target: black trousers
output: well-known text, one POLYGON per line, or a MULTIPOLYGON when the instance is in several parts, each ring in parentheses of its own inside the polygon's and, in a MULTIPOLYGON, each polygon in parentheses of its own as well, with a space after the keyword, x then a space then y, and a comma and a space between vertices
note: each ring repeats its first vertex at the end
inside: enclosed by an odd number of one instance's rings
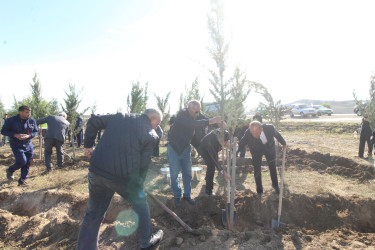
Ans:
POLYGON ((262 159, 263 155, 265 155, 269 168, 273 188, 278 188, 278 181, 276 167, 276 154, 275 150, 268 151, 267 149, 267 151, 257 152, 251 152, 252 154, 252 158, 254 169, 254 176, 256 184, 257 193, 259 194, 263 193, 261 170, 262 159))
POLYGON ((213 189, 213 182, 215 171, 215 167, 218 162, 218 154, 211 154, 207 151, 201 148, 200 147, 200 151, 199 151, 207 166, 206 173, 206 178, 205 176, 206 184, 206 190, 208 191, 212 191, 213 189))
POLYGON ((45 164, 48 170, 51 170, 52 166, 53 165, 51 161, 52 151, 53 147, 57 148, 56 149, 57 159, 57 163, 58 167, 63 167, 63 162, 64 160, 62 148, 63 142, 60 141, 56 139, 51 138, 47 138, 43 141, 45 141, 45 149, 44 153, 45 159, 45 164))
POLYGON ((359 157, 363 157, 364 155, 364 151, 366 142, 367 142, 368 150, 368 155, 371 156, 372 154, 373 146, 371 142, 370 137, 361 136, 360 139, 358 155, 359 157))

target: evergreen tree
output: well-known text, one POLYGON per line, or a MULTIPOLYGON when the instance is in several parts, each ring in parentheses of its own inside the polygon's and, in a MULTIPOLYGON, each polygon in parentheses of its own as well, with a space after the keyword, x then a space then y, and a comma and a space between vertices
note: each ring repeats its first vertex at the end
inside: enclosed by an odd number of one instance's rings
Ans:
POLYGON ((0 114, 2 118, 3 116, 6 112, 5 107, 2 101, 2 99, 0 96, 0 114))
POLYGON ((370 82, 369 95, 370 99, 368 100, 362 101, 364 100, 359 100, 357 95, 355 91, 353 91, 353 95, 356 103, 362 116, 365 116, 369 118, 370 125, 373 130, 375 123, 375 72, 370 78, 370 82))
POLYGON ((128 96, 127 98, 127 102, 128 112, 131 113, 141 113, 145 111, 146 109, 148 98, 147 90, 148 88, 148 83, 144 84, 144 85, 137 81, 138 82, 133 82, 131 92, 128 96))
POLYGON ((169 92, 166 96, 165 98, 164 98, 160 96, 154 95, 156 99, 158 108, 162 112, 163 118, 162 122, 161 122, 160 126, 162 129, 164 131, 169 121, 170 117, 170 110, 169 99, 171 92, 169 92))

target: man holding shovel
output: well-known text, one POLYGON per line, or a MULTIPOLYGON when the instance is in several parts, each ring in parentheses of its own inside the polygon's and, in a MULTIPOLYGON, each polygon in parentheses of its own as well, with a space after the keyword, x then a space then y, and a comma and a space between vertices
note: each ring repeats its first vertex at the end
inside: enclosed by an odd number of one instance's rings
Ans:
POLYGON ((45 159, 46 171, 43 173, 45 174, 49 173, 52 169, 52 165, 51 159, 53 147, 55 147, 57 156, 57 166, 62 169, 64 160, 63 151, 62 147, 65 141, 65 136, 69 127, 70 123, 66 120, 67 116, 66 113, 63 112, 58 115, 60 116, 51 115, 41 119, 37 120, 37 125, 47 123, 48 127, 47 132, 45 138, 45 149, 44 153, 45 159))
POLYGON ((272 185, 278 195, 280 191, 278 184, 277 174, 276 169, 276 157, 275 142, 274 138, 276 138, 283 146, 282 150, 285 150, 286 146, 286 142, 279 132, 275 129, 273 125, 269 124, 262 124, 258 121, 254 121, 250 123, 249 128, 241 139, 239 143, 239 147, 237 153, 241 151, 241 149, 247 145, 250 147, 250 151, 252 155, 252 159, 254 168, 254 175, 258 197, 263 195, 263 189, 261 175, 261 170, 262 158, 264 154, 268 164, 272 182, 272 185))
POLYGON ((134 211, 138 216, 138 226, 137 231, 141 249, 150 249, 158 244, 162 239, 163 235, 163 231, 159 230, 156 234, 152 234, 152 224, 150 216, 150 212, 143 186, 151 159, 152 153, 158 137, 155 130, 162 120, 162 115, 160 111, 156 109, 147 109, 142 115, 134 114, 123 114, 119 113, 114 115, 93 116, 88 121, 85 135, 84 146, 84 151, 86 156, 90 157, 90 164, 88 176, 89 186, 89 198, 87 208, 78 238, 77 249, 97 249, 98 236, 101 223, 108 208, 115 192, 122 196, 125 200, 129 201, 134 211), (105 129, 104 134, 95 149, 93 148, 98 130, 105 129))

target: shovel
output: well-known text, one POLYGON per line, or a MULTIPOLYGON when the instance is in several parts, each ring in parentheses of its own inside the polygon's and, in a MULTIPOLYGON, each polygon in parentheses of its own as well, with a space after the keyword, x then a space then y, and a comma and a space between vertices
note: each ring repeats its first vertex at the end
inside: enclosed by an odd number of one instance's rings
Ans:
POLYGON ((63 154, 67 156, 69 158, 75 163, 80 162, 78 160, 68 154, 63 151, 63 154))
POLYGON ((285 225, 285 223, 280 222, 280 219, 282 207, 282 202, 284 183, 284 171, 285 165, 286 151, 286 147, 283 152, 282 166, 281 171, 281 184, 279 196, 279 200, 278 213, 277 220, 272 219, 272 227, 273 229, 278 227, 281 225, 285 225))

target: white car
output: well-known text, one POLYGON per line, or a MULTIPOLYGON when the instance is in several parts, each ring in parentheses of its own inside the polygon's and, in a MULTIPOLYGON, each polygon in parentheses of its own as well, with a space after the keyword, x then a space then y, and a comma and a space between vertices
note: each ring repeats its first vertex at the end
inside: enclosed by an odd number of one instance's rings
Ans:
POLYGON ((317 110, 305 104, 293 104, 291 110, 290 117, 294 117, 294 115, 300 115, 302 118, 306 116, 313 116, 313 117, 317 116, 317 110))

